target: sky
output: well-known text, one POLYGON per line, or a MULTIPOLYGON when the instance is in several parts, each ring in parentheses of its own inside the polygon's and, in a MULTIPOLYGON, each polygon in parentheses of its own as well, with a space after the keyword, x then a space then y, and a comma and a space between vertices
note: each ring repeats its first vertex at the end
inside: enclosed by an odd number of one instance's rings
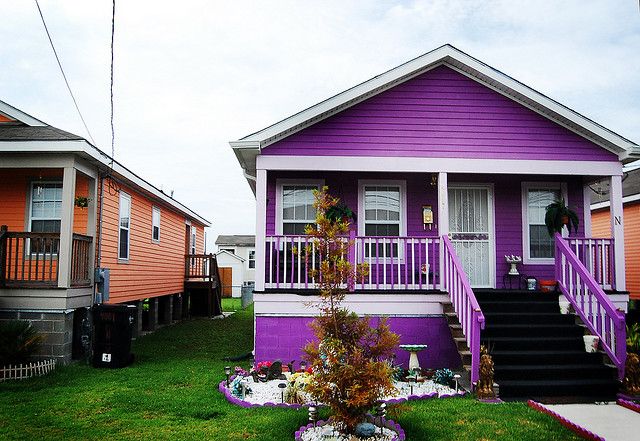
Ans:
MULTIPOLYGON (((319 1, 176 1, 116 0, 114 97, 115 103, 115 159, 149 181, 212 222, 208 235, 209 251, 218 234, 253 234, 255 230, 255 200, 228 143, 249 134, 447 42, 635 142, 640 142, 640 9, 639 0, 546 0, 524 1, 511 0, 319 1)), ((0 0, 0 99, 56 127, 88 138, 57 65, 33 0, 0 0)), ((110 70, 111 0, 40 0, 40 4, 69 82, 97 146, 109 154, 111 150, 109 74, 110 70)))

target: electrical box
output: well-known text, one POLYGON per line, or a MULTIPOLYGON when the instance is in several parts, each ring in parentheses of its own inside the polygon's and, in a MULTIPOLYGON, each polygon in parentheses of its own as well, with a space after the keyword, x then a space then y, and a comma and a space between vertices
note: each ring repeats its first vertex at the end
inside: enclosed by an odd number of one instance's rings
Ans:
POLYGON ((110 270, 107 268, 95 268, 95 284, 97 285, 96 294, 96 303, 103 303, 109 301, 110 270))

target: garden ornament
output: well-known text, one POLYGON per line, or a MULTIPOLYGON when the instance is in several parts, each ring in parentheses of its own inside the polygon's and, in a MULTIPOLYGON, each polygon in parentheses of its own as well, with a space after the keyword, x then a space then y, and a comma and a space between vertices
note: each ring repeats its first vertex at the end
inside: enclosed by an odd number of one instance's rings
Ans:
POLYGON ((489 400, 497 398, 493 389, 494 367, 494 363, 485 346, 481 346, 481 353, 479 379, 477 389, 477 397, 481 399, 489 400))
POLYGON ((624 393, 631 396, 640 395, 640 357, 634 353, 627 353, 627 357, 625 365, 625 375, 623 381, 623 389, 624 393))

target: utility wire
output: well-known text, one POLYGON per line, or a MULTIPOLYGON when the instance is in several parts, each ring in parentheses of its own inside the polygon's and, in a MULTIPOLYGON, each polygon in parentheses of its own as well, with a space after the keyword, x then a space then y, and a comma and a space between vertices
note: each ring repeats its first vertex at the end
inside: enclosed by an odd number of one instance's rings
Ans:
POLYGON ((113 91, 114 87, 114 46, 115 24, 115 0, 112 0, 112 15, 111 38, 111 49, 110 78, 110 114, 111 136, 111 166, 113 169, 113 164, 115 152, 115 141, 114 118, 114 95, 113 91))
POLYGON ((89 137, 94 145, 96 144, 83 117, 75 97, 72 91, 62 66, 47 26, 41 9, 39 5, 38 0, 35 0, 36 5, 51 46, 68 90, 74 103, 76 109, 89 137))

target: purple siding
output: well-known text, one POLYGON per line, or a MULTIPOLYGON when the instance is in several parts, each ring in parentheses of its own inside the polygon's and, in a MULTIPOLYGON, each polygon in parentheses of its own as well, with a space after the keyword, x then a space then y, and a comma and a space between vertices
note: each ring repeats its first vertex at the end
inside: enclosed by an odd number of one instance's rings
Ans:
MULTIPOLYGON (((280 178, 295 179, 324 179, 331 193, 337 196, 357 213, 358 207, 358 179, 377 179, 406 180, 407 196, 407 236, 420 237, 438 235, 437 200, 437 188, 430 185, 430 173, 419 174, 315 172, 268 172, 267 195, 269 201, 267 207, 267 235, 275 234, 275 218, 276 180, 280 178), (428 204, 433 206, 434 214, 434 226, 432 231, 423 229, 421 207, 428 204)), ((540 177, 536 176, 483 175, 449 174, 449 181, 453 183, 481 183, 494 184, 495 225, 496 237, 496 288, 502 288, 502 277, 508 270, 508 266, 504 259, 505 255, 523 255, 522 206, 522 182, 541 181, 560 182, 557 176, 540 177)), ((581 220, 578 235, 584 235, 583 215, 582 178, 576 177, 565 179, 568 189, 568 203, 578 214, 581 220)), ((521 273, 540 278, 554 278, 554 265, 520 265, 521 273)))
MULTIPOLYGON (((400 344, 428 344, 428 349, 419 353, 419 360, 422 367, 431 368, 457 368, 460 364, 460 359, 445 319, 441 317, 390 317, 388 322, 392 331, 400 335, 400 344)), ((312 317, 290 317, 256 316, 255 361, 262 361, 279 359, 286 363, 292 360, 302 360, 302 348, 315 337, 308 325, 312 321, 312 317)), ((408 363, 408 352, 397 350, 397 361, 406 367, 408 363)), ((379 317, 371 317, 371 325, 377 324, 379 317)))
POLYGON ((518 103, 447 67, 441 66, 377 95, 265 148, 262 153, 266 155, 388 156, 517 159, 618 161, 615 155, 518 103))

